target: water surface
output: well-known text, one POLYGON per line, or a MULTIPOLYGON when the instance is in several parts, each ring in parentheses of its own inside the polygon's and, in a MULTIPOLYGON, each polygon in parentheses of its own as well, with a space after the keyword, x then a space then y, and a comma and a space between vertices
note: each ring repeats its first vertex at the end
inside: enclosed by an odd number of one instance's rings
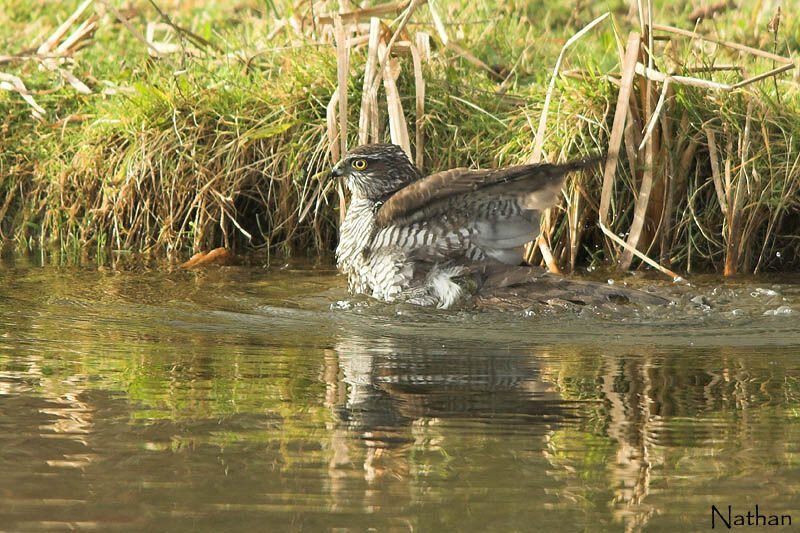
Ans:
POLYGON ((0 531, 530 531, 710 531, 712 504, 744 515, 757 504, 762 515, 791 515, 794 529, 800 525, 800 286, 791 279, 703 280, 670 308, 533 308, 515 314, 425 310, 348 297, 342 279, 328 268, 306 266, 268 269, 231 267, 192 272, 100 272, 88 269, 41 267, 18 261, 0 265, 0 531))

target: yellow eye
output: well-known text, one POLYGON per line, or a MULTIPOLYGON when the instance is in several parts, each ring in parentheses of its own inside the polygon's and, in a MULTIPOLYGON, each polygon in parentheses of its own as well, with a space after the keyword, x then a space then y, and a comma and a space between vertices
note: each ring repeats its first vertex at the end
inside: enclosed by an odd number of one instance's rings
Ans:
POLYGON ((357 170, 364 170, 367 166, 367 164, 366 160, 362 159, 357 159, 352 162, 352 167, 357 170))

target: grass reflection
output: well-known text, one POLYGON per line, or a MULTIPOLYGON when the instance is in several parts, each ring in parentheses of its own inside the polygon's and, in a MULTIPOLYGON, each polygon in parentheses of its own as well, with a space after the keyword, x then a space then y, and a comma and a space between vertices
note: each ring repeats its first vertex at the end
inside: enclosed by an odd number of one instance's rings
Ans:
MULTIPOLYGON (((506 333, 502 323, 481 332, 481 342, 458 321, 474 317, 423 315, 424 321, 370 308, 349 314, 310 303, 333 282, 320 279, 308 300, 281 304, 283 288, 266 289, 264 280, 248 271, 193 276, 156 274, 148 281, 76 271, 9 275, 0 293, 0 457, 10 482, 0 489, 0 519, 12 529, 38 529, 53 521, 73 526, 89 523, 140 531, 156 524, 173 531, 274 523, 287 530, 344 528, 394 530, 527 530, 533 522, 546 531, 671 531, 705 528, 711 504, 745 506, 755 501, 770 513, 791 513, 800 483, 800 440, 797 344, 767 347, 727 345, 724 339, 697 344, 605 342, 551 325, 558 317, 544 316, 529 335, 519 329, 506 333)), ((624 334, 631 324, 602 322, 609 340, 624 334)), ((589 333, 590 318, 580 324, 589 333)))

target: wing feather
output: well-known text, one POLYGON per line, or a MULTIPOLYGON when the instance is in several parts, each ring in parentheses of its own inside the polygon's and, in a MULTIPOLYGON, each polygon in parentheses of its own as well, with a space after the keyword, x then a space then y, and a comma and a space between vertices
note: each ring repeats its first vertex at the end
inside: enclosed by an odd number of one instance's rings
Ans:
POLYGON ((382 228, 394 223, 410 223, 440 214, 458 197, 469 194, 475 203, 480 197, 488 200, 506 197, 522 198, 522 204, 527 209, 542 209, 550 206, 556 201, 565 177, 569 172, 585 168, 598 162, 600 158, 592 157, 577 160, 563 164, 549 164, 523 165, 499 169, 474 170, 458 168, 432 174, 413 183, 396 192, 384 202, 377 213, 377 223, 382 228))

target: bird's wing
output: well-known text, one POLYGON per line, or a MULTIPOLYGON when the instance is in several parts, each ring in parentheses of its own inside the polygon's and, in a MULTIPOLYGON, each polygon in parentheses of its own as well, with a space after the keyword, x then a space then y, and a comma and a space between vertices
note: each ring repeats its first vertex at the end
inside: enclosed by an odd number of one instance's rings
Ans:
POLYGON ((523 165, 499 169, 474 170, 459 168, 432 174, 401 189, 386 200, 377 212, 377 223, 381 228, 393 224, 405 224, 427 219, 441 214, 461 196, 468 195, 470 199, 467 203, 480 203, 480 199, 520 198, 521 205, 526 209, 543 209, 555 203, 566 174, 595 164, 600 158, 592 157, 561 164, 547 164, 523 165))

